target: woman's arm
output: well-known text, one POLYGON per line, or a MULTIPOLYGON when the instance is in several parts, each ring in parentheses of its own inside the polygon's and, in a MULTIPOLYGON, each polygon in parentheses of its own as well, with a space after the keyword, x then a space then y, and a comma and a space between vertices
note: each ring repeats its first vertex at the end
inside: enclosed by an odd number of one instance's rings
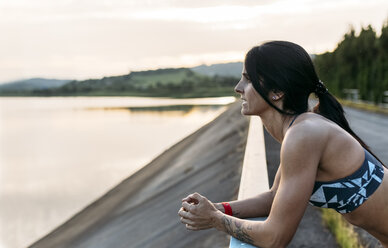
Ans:
POLYGON ((318 165, 322 149, 322 144, 317 143, 316 140, 321 140, 318 134, 305 130, 295 135, 284 141, 281 153, 281 176, 277 192, 274 198, 269 217, 264 221, 253 221, 240 219, 226 215, 217 210, 211 202, 198 194, 193 194, 192 197, 196 203, 183 202, 181 211, 179 213, 182 221, 188 230, 201 230, 201 225, 207 221, 212 226, 231 235, 240 240, 262 247, 285 247, 291 240, 304 213, 311 195, 316 175, 318 165))
MULTIPOLYGON (((233 212, 233 216, 240 218, 247 218, 268 216, 270 212, 273 200, 279 185, 280 179, 280 167, 279 165, 274 181, 273 185, 270 190, 257 195, 257 196, 245 199, 234 201, 229 202, 233 212)), ((223 213, 225 212, 223 207, 221 203, 214 203, 215 207, 223 213)), ((184 200, 188 200, 186 197, 184 200)))

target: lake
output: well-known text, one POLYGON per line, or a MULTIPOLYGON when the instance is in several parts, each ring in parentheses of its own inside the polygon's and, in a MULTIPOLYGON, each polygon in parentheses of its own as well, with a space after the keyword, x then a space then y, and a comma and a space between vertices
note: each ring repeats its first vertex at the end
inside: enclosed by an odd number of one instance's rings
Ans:
POLYGON ((227 104, 236 101, 234 97, 190 99, 149 98, 133 97, 36 97, 28 98, 10 97, 0 99, 0 248, 25 247, 49 232, 117 184, 141 168, 166 149, 212 120, 225 110, 227 104))

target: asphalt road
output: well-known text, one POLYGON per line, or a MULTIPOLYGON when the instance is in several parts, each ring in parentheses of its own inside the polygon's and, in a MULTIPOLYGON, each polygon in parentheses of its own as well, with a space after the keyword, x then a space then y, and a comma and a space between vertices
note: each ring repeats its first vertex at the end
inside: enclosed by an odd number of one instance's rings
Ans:
POLYGON ((388 163, 388 115, 380 114, 359 110, 352 108, 344 107, 346 116, 349 122, 351 127, 356 134, 366 143, 375 154, 377 156, 387 165, 388 163))
MULTIPOLYGON (((375 155, 379 157, 385 165, 388 165, 388 115, 374 113, 360 110, 352 108, 344 107, 345 113, 350 125, 353 130, 370 148, 375 155)), ((377 240, 365 231, 360 228, 355 227, 355 231, 358 233, 361 240, 360 241, 364 247, 368 248, 375 247, 373 248, 382 247, 377 240)))

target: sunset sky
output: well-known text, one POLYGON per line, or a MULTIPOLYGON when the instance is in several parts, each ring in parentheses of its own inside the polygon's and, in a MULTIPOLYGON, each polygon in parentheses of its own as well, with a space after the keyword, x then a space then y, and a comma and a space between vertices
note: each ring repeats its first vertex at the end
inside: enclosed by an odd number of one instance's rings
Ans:
POLYGON ((174 67, 188 67, 205 64, 241 61, 249 48, 264 41, 279 39, 292 41, 301 45, 310 53, 320 53, 333 50, 352 24, 357 32, 364 26, 371 24, 379 34, 383 23, 388 17, 388 0, 382 0, 218 0, 39 0, 0 0, 0 83, 14 80, 38 77, 65 79, 83 79, 125 74, 134 70, 174 67))

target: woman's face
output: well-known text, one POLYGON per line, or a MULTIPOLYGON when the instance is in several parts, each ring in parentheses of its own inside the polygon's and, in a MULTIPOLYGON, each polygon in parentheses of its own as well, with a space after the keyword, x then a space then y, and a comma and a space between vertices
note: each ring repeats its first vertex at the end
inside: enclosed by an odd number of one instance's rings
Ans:
POLYGON ((248 73, 247 75, 246 71, 244 66, 242 73, 242 76, 240 80, 236 86, 235 87, 235 92, 239 93, 243 102, 242 103, 242 108, 241 113, 244 115, 260 115, 263 111, 269 107, 268 103, 264 100, 261 96, 254 88, 252 83, 249 78, 248 73))

